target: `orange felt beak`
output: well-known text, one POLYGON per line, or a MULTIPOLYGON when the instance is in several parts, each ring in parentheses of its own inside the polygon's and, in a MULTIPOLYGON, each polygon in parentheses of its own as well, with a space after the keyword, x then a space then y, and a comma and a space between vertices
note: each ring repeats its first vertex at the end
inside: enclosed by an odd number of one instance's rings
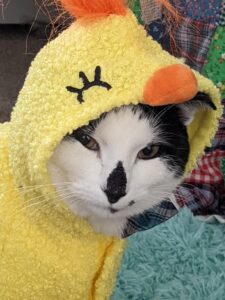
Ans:
POLYGON ((145 86, 143 95, 144 99, 144 103, 153 106, 159 106, 171 104, 176 104, 185 102, 191 99, 196 95, 198 90, 197 81, 194 74, 190 68, 184 65, 180 64, 176 64, 161 69, 155 72, 152 77, 150 77, 145 86))

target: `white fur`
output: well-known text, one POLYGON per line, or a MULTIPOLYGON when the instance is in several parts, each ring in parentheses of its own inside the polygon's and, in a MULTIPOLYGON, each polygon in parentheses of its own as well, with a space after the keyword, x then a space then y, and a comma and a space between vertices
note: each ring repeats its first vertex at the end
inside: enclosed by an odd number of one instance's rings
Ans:
POLYGON ((138 152, 154 140, 154 142, 160 141, 162 137, 159 130, 149 125, 149 121, 143 119, 139 119, 139 112, 133 113, 130 107, 126 107, 121 109, 117 112, 112 111, 99 123, 93 136, 100 146, 100 153, 86 149, 80 142, 73 140, 63 140, 58 146, 49 162, 48 168, 52 181, 65 204, 76 214, 88 220, 97 231, 110 235, 115 235, 120 236, 127 221, 127 218, 143 212, 159 202, 171 193, 180 182, 182 178, 176 178, 173 171, 169 170, 165 163, 158 158, 147 160, 143 160, 137 159, 138 152), (103 191, 106 186, 108 176, 117 165, 118 161, 122 161, 127 177, 127 194, 116 203, 112 205, 108 202, 106 195, 103 191), (62 191, 62 183, 67 182, 68 191, 62 191), (111 214, 110 207, 117 208, 118 212, 111 214), (133 200, 136 202, 132 207, 128 204, 133 200))

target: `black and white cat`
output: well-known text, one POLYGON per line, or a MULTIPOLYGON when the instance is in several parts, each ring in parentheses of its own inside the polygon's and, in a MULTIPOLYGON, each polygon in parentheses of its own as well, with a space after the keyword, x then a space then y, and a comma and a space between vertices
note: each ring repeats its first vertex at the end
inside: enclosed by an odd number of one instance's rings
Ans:
POLYGON ((49 162, 48 169, 52 180, 66 205, 76 214, 87 219, 97 231, 110 235, 121 236, 127 221, 127 218, 141 213, 153 206, 172 193, 176 186, 181 183, 183 174, 189 155, 189 145, 186 127, 192 120, 197 109, 201 106, 210 109, 215 109, 214 105, 204 93, 198 93, 195 99, 187 104, 175 105, 160 107, 151 107, 143 104, 124 106, 104 114, 98 119, 90 122, 88 126, 77 129, 70 135, 65 137, 58 146, 49 162), (64 182, 68 182, 68 191, 62 193, 57 186, 64 182))

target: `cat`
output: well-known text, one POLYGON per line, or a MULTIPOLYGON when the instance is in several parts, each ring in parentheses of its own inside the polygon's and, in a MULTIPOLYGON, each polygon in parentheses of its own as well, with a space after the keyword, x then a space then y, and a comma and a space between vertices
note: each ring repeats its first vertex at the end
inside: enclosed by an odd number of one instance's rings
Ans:
POLYGON ((143 104, 122 106, 102 115, 97 119, 92 121, 86 126, 74 130, 72 134, 66 136, 57 147, 48 164, 48 169, 51 179, 63 201, 73 213, 86 219, 96 231, 108 235, 122 236, 128 218, 139 214, 152 207, 171 194, 176 187, 181 183, 189 155, 189 146, 187 130, 187 125, 191 123, 197 110, 202 107, 209 109, 216 109, 206 94, 198 93, 194 99, 185 104, 156 107, 152 107, 143 104), (57 186, 64 182, 68 184, 67 192, 61 192, 57 186))

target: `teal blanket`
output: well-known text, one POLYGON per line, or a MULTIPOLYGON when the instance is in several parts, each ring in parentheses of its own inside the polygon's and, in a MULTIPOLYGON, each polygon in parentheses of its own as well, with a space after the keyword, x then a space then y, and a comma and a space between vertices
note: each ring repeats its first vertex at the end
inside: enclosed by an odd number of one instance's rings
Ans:
POLYGON ((190 211, 185 208, 179 212, 179 214, 164 223, 144 232, 138 233, 130 237, 128 246, 117 280, 116 288, 111 300, 225 300, 225 225, 216 223, 208 223, 201 221, 192 215, 190 211))

